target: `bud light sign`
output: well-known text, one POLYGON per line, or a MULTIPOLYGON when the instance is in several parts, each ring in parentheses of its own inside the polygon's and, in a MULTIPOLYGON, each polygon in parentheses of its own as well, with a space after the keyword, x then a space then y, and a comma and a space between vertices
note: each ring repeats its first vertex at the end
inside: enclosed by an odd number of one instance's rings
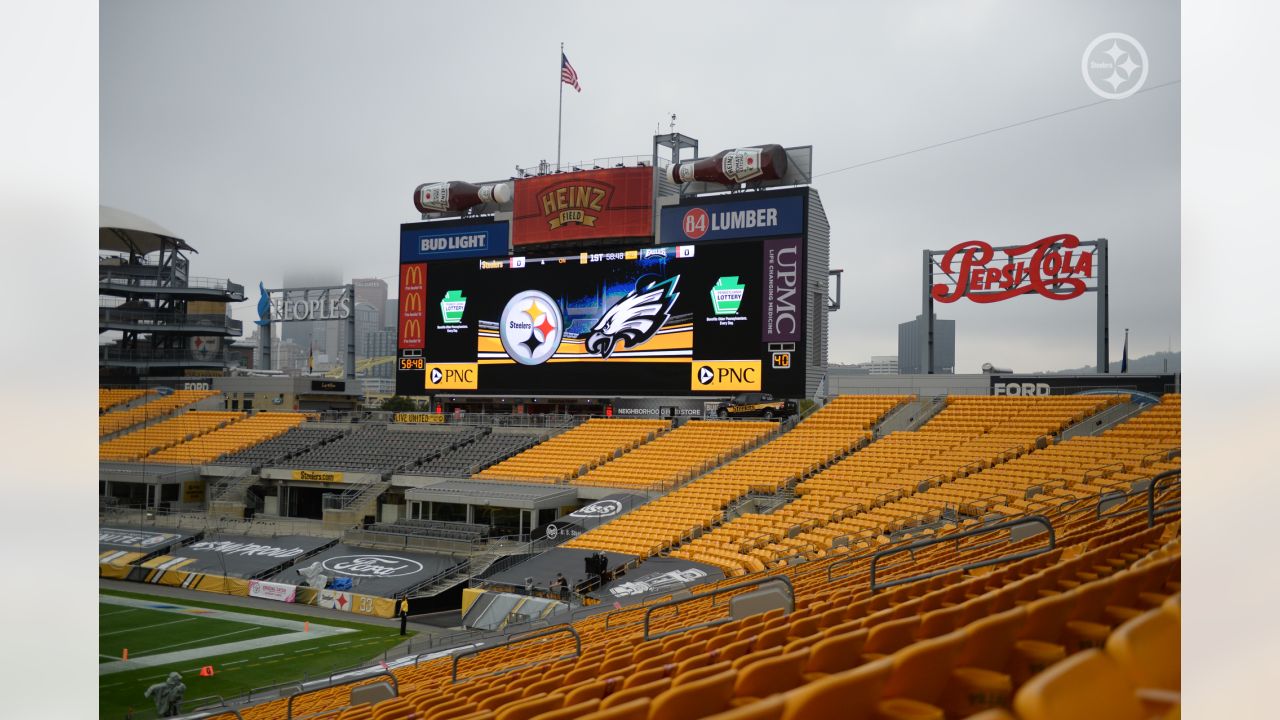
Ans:
POLYGON ((509 236, 509 223, 504 221, 481 224, 462 225, 434 223, 428 222, 401 224, 401 263, 407 263, 440 259, 499 256, 508 254, 509 236))
POLYGON ((801 195, 786 195, 767 199, 710 203, 693 206, 685 205, 664 208, 662 212, 660 243, 673 243, 797 234, 803 233, 804 203, 801 195))

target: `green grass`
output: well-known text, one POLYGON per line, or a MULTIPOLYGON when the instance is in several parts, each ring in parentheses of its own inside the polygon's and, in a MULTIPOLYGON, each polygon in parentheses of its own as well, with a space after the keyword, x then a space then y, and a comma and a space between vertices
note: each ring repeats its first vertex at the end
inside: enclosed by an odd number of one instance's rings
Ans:
MULTIPOLYGON (((269 685, 312 678, 367 661, 405 640, 394 627, 238 607, 197 600, 167 598, 137 593, 102 590, 100 594, 141 599, 160 604, 205 608, 256 616, 273 617, 354 630, 341 635, 295 642, 226 655, 214 654, 177 662, 174 666, 144 668, 99 676, 99 718, 122 719, 131 707, 142 717, 150 717, 155 707, 142 694, 149 685, 162 681, 172 669, 182 672, 188 701, 217 696, 229 698, 269 685), (198 668, 211 664, 216 671, 213 677, 199 677, 198 668)), ((101 663, 119 659, 122 648, 129 648, 129 658, 180 651, 284 633, 291 631, 244 622, 152 609, 135 609, 100 603, 99 653, 101 663)), ((194 709, 189 701, 183 710, 194 709)))

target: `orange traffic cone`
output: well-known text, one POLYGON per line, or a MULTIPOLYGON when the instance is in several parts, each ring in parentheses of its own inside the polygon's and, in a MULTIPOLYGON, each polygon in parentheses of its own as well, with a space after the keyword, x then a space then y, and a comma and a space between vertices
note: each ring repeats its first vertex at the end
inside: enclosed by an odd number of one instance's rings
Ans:
POLYGON ((129 649, 125 648, 122 651, 122 660, 128 660, 128 650, 129 649))
POLYGON ((304 621, 304 632, 309 632, 309 621, 304 621))
POLYGON ((202 677, 211 677, 215 674, 214 669, 212 665, 207 665, 200 668, 199 675, 202 677))

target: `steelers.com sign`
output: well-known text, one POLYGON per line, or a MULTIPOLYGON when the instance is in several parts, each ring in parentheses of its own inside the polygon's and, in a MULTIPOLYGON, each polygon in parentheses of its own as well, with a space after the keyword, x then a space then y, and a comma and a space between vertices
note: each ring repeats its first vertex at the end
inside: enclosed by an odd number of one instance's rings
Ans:
MULTIPOLYGON (((794 329, 803 327, 803 239, 795 236, 586 251, 575 249, 544 255, 423 262, 425 321, 420 344, 401 343, 396 392, 407 395, 467 393, 526 395, 721 395, 760 390, 781 397, 800 397, 804 389, 804 340, 794 329), (774 361, 778 352, 790 353, 790 364, 774 361)), ((771 216, 766 211, 757 218, 766 223, 771 216)))

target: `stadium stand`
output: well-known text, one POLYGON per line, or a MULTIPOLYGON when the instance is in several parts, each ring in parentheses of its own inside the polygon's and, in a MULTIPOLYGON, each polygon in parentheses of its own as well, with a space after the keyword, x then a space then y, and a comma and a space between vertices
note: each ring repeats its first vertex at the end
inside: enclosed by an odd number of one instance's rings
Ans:
POLYGON ((711 469, 757 444, 767 435, 777 430, 777 423, 700 420, 690 422, 661 436, 614 461, 606 463, 573 480, 571 484, 636 489, 656 489, 667 490, 711 469))
POLYGON ((667 421, 595 418, 553 437, 548 440, 472 476, 482 480, 508 480, 545 483, 566 482, 642 445, 668 430, 670 425, 667 421))
POLYGON ((376 523, 369 526, 368 531, 412 536, 470 541, 482 539, 489 535, 490 526, 482 524, 429 520, 400 519, 393 523, 376 523))
MULTIPOLYGON (((726 507, 752 492, 768 494, 775 493, 846 455, 872 439, 871 429, 895 408, 910 400, 911 396, 840 396, 803 420, 793 429, 739 458, 615 520, 566 542, 565 547, 622 552, 643 558, 658 554, 684 539, 724 520, 726 507)), ((764 569, 752 562, 752 569, 764 569)))
POLYGON ((404 474, 412 474, 466 478, 483 468, 506 459, 528 448, 543 438, 543 434, 516 432, 493 432, 486 428, 478 439, 443 453, 438 457, 401 470, 404 474))
POLYGON ((382 424, 372 424, 362 426, 333 441, 306 451, 288 460, 289 466, 320 470, 338 470, 387 473, 407 464, 417 463, 474 439, 480 431, 474 428, 455 429, 405 430, 382 424))
POLYGON ((177 390, 166 396, 159 396, 138 406, 107 412, 100 415, 99 420, 100 438, 109 434, 118 432, 142 423, 161 418, 183 408, 213 396, 218 395, 218 391, 206 390, 177 390))
MULTIPOLYGON (((770 514, 745 514, 682 546, 671 555, 718 566, 734 575, 761 570, 797 554, 809 559, 823 556, 840 537, 854 541, 857 548, 866 549, 885 533, 957 518, 957 498, 977 499, 951 491, 953 481, 967 474, 1035 450, 1036 444, 1097 412, 1121 401, 1120 396, 1079 396, 1031 398, 954 397, 946 407, 917 431, 892 433, 797 485, 799 498, 770 514), (916 493, 922 488, 943 488, 923 501, 916 493)), ((970 486, 963 491, 990 497, 970 486)))
MULTIPOLYGON (((1179 685, 1177 652, 1180 617, 1180 522, 1176 512, 1149 521, 1137 512, 1102 518, 1089 511, 1052 515, 1057 543, 1051 547, 1043 536, 997 543, 986 532, 906 552, 885 574, 901 584, 872 592, 869 556, 849 556, 770 571, 760 577, 786 578, 794 592, 794 607, 738 615, 730 609, 753 590, 726 579, 682 600, 678 611, 655 612, 644 606, 597 614, 564 626, 464 655, 426 660, 396 669, 397 696, 375 704, 349 705, 352 684, 316 690, 240 710, 250 720, 292 716, 390 720, 410 718, 481 718, 532 720, 634 718, 645 720, 851 718, 1013 718, 1033 720, 1085 717, 1146 718, 1177 714, 1179 685), (832 579, 838 561, 844 574, 832 579)), ((1127 511, 1142 510, 1136 497, 1125 504, 1127 511)))
POLYGON ((282 412, 261 412, 250 417, 160 451, 150 457, 150 461, 183 464, 198 464, 211 462, 225 454, 241 451, 282 434, 306 421, 308 416, 300 413, 282 412))
POLYGON ((99 411, 100 415, 117 406, 132 402, 147 395, 156 394, 154 389, 117 389, 99 388, 99 411))
POLYGON ((325 427, 313 427, 305 424, 289 430, 283 434, 237 452, 230 454, 218 459, 219 465, 259 467, 284 462, 290 458, 301 454, 321 444, 335 440, 344 434, 345 430, 325 427))
POLYGON ((148 456, 240 420, 246 415, 241 412, 222 412, 188 411, 174 417, 143 427, 99 444, 99 459, 107 461, 132 461, 149 460, 148 456))

